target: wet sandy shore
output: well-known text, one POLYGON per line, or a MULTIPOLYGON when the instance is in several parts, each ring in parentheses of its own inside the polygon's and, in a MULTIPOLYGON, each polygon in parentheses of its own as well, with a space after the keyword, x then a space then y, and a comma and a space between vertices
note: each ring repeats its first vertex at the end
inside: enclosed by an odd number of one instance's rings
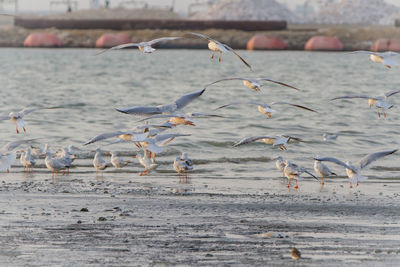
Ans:
POLYGON ((296 263, 302 266, 350 266, 395 266, 400 258, 400 184, 396 182, 370 182, 362 184, 357 190, 350 191, 344 179, 330 180, 322 191, 315 181, 302 181, 300 190, 287 190, 283 179, 253 179, 205 177, 201 174, 194 174, 188 184, 180 184, 178 179, 170 173, 153 174, 148 177, 140 177, 136 174, 114 172, 95 179, 94 174, 73 174, 52 179, 48 173, 38 173, 31 177, 18 173, 3 176, 0 180, 2 185, 0 190, 0 222, 1 226, 0 265, 5 266, 147 266, 185 266, 214 265, 235 266, 239 265, 258 266, 272 265, 293 266, 294 262, 290 256, 290 249, 294 246, 301 251, 303 258, 296 263))

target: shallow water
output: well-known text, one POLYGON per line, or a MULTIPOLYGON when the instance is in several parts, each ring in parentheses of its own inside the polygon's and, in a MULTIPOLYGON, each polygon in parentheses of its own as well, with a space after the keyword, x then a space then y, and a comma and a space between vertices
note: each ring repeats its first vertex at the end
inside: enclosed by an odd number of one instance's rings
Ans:
MULTIPOLYGON (((366 100, 328 102, 330 98, 346 94, 378 94, 395 89, 400 80, 398 69, 386 70, 383 66, 370 63, 367 58, 336 53, 280 52, 239 52, 254 66, 252 74, 235 57, 224 55, 222 64, 209 60, 210 52, 201 50, 160 50, 152 55, 144 55, 134 50, 123 50, 94 57, 95 50, 53 49, 0 49, 3 66, 0 70, 1 85, 0 110, 3 114, 29 106, 53 106, 64 105, 64 109, 38 111, 27 116, 27 133, 16 134, 14 125, 7 121, 0 123, 0 137, 4 143, 20 138, 40 138, 35 145, 51 144, 53 149, 72 144, 82 149, 69 176, 59 176, 53 179, 40 158, 33 174, 25 174, 17 161, 11 173, 1 175, 0 208, 0 263, 4 265, 36 265, 40 266, 71 265, 108 265, 119 266, 152 265, 182 266, 239 265, 264 266, 268 264, 291 266, 290 250, 294 245, 302 252, 303 258, 299 263, 308 266, 332 266, 345 265, 360 266, 395 265, 399 258, 399 202, 400 198, 399 155, 391 155, 374 163, 362 173, 371 178, 354 190, 349 190, 344 169, 331 166, 340 177, 328 178, 324 189, 312 178, 300 182, 300 190, 288 189, 272 158, 280 155, 312 171, 314 155, 329 156, 356 161, 367 153, 399 147, 399 110, 396 105, 389 111, 386 119, 377 117, 376 111, 368 108, 366 100), (113 108, 140 105, 165 104, 188 92, 199 90, 205 85, 218 79, 233 76, 268 77, 300 87, 300 92, 267 83, 259 94, 246 88, 239 82, 232 81, 215 85, 184 110, 190 112, 211 112, 218 106, 240 100, 271 102, 283 100, 315 108, 319 114, 278 105, 272 118, 266 118, 253 107, 247 105, 223 109, 217 112, 229 118, 197 119, 195 127, 180 126, 172 132, 192 134, 172 141, 156 160, 161 166, 145 178, 138 175, 142 168, 132 157, 136 154, 136 147, 129 145, 101 143, 82 147, 84 142, 101 133, 135 126, 136 117, 118 113, 113 108), (108 169, 97 178, 92 164, 93 151, 98 145, 105 151, 114 150, 135 162, 121 170, 108 169), (245 136, 291 134, 308 142, 289 144, 287 152, 262 143, 255 143, 235 148, 231 146, 245 136), (196 165, 188 184, 181 184, 172 168, 173 159, 183 151, 188 152, 196 165), (321 137, 324 132, 339 134, 339 139, 333 142, 324 142, 321 137), (285 238, 264 238, 259 236, 270 231, 284 234, 285 238)), ((398 96, 392 96, 390 102, 399 104, 398 96)))
MULTIPOLYGON (((389 90, 398 89, 400 78, 397 67, 389 70, 380 65, 369 62, 367 57, 340 53, 280 52, 240 52, 253 66, 254 71, 250 72, 241 62, 231 55, 224 55, 222 63, 210 59, 210 53, 205 50, 159 50, 151 55, 145 55, 134 50, 117 51, 94 57, 95 50, 75 49, 0 49, 3 66, 0 71, 1 93, 1 112, 6 114, 11 110, 17 111, 28 106, 53 106, 64 105, 64 109, 41 111, 27 115, 27 134, 16 135, 13 123, 6 121, 1 123, 0 136, 3 141, 11 141, 17 138, 39 138, 38 143, 42 145, 47 142, 54 148, 71 144, 79 146, 95 135, 116 129, 128 129, 138 124, 135 117, 116 112, 113 108, 140 105, 157 105, 171 102, 182 94, 201 89, 206 84, 225 77, 267 77, 288 83, 302 89, 298 91, 266 83, 260 94, 246 88, 238 81, 230 81, 209 87, 204 95, 184 109, 188 112, 211 112, 220 105, 242 100, 269 102, 282 100, 304 105, 316 109, 318 114, 282 105, 275 107, 277 111, 270 119, 257 111, 255 106, 244 105, 222 109, 216 112, 228 118, 196 119, 196 127, 180 126, 172 132, 191 134, 191 136, 175 139, 159 157, 161 171, 172 171, 172 159, 184 150, 195 162, 195 172, 207 177, 253 179, 275 178, 279 175, 271 158, 280 155, 311 170, 313 165, 312 155, 331 156, 355 162, 367 153, 399 147, 399 96, 392 96, 389 101, 396 105, 389 111, 386 119, 377 117, 375 109, 368 108, 367 101, 360 99, 349 101, 337 100, 330 103, 329 98, 349 94, 378 95, 389 90), (255 143, 236 148, 231 145, 243 138, 255 135, 289 134, 304 139, 307 143, 290 143, 286 152, 262 143, 255 143), (339 134, 338 141, 324 142, 321 137, 324 132, 339 134)), ((373 179, 384 178, 399 181, 399 155, 391 155, 375 163, 363 173, 373 179)), ((129 156, 137 153, 124 145, 108 145, 104 142, 84 147, 80 157, 88 159, 76 160, 77 171, 91 172, 91 153, 85 153, 99 146, 106 150, 115 150, 129 156)), ((343 168, 331 166, 337 172, 345 176, 343 168)), ((136 171, 136 166, 125 171, 136 171)))

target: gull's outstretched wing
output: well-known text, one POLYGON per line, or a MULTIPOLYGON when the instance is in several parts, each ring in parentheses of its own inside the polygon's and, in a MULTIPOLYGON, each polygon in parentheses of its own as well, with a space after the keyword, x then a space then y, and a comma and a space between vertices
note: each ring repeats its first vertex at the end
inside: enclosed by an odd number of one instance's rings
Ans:
POLYGON ((159 38, 149 41, 149 43, 148 41, 149 45, 153 45, 159 42, 166 41, 168 41, 183 38, 181 37, 161 37, 163 38, 159 38))
POLYGON ((313 112, 318 112, 312 109, 301 105, 289 103, 288 102, 278 101, 279 102, 274 102, 270 103, 271 106, 274 105, 284 104, 293 106, 299 108, 307 110, 313 112))
POLYGON ((18 113, 22 115, 23 116, 28 115, 28 114, 38 110, 49 109, 57 109, 62 107, 36 107, 34 108, 25 108, 18 113))
POLYGON ((37 140, 35 139, 27 139, 25 140, 21 140, 10 142, 5 145, 0 149, 0 153, 2 154, 6 154, 6 153, 11 151, 18 147, 18 146, 22 144, 31 142, 32 141, 37 140))
POLYGON ((246 80, 251 82, 251 80, 250 79, 242 78, 236 77, 238 78, 227 78, 218 80, 212 83, 206 85, 205 88, 206 88, 214 84, 224 81, 235 80, 239 80, 244 81, 246 80))
POLYGON ((200 96, 204 93, 206 89, 204 87, 204 89, 186 94, 182 96, 175 101, 171 104, 162 106, 159 106, 159 109, 164 112, 171 112, 182 109, 184 107, 191 103, 194 100, 200 96))
POLYGON ((357 170, 343 162, 338 159, 331 157, 314 157, 315 160, 320 161, 325 161, 334 163, 348 169, 350 169, 356 172, 357 170))
POLYGON ((103 50, 98 53, 95 54, 95 56, 102 54, 111 50, 115 50, 122 49, 130 47, 137 47, 140 45, 137 43, 125 43, 127 44, 123 44, 119 45, 106 49, 103 50))
POLYGON ((351 99, 355 98, 370 99, 377 99, 377 98, 364 95, 347 95, 349 96, 344 96, 336 97, 329 100, 331 101, 339 99, 351 99))
POLYGON ((185 136, 190 136, 190 134, 161 134, 163 135, 158 135, 153 138, 151 139, 153 139, 155 143, 162 142, 171 138, 173 138, 185 136))
POLYGON ((237 147, 243 145, 257 141, 261 139, 274 139, 277 137, 275 136, 255 136, 251 137, 245 138, 234 144, 233 147, 237 147))
POLYGON ((8 115, 4 115, 6 116, 0 116, 0 120, 8 120, 12 118, 8 115))
POLYGON ((252 69, 251 65, 244 60, 237 52, 227 45, 225 44, 223 44, 223 45, 227 50, 231 52, 239 58, 251 71, 252 69))
POLYGON ((395 94, 400 93, 400 90, 391 90, 393 91, 386 92, 384 95, 387 97, 389 97, 395 94))
POLYGON ((128 131, 116 131, 114 132, 104 133, 97 136, 91 139, 82 145, 87 145, 110 138, 119 136, 124 134, 128 134, 132 135, 132 141, 135 142, 140 142, 147 138, 147 135, 148 137, 149 133, 135 133, 128 131))
POLYGON ((301 90, 297 88, 288 84, 278 81, 269 79, 270 78, 259 78, 256 80, 261 81, 266 81, 281 85, 286 87, 291 88, 295 90, 301 90))
POLYGON ((200 113, 186 113, 187 116, 191 118, 211 118, 209 117, 216 118, 224 118, 226 117, 216 114, 200 113))
POLYGON ((125 108, 114 108, 118 111, 122 113, 134 115, 148 115, 161 114, 162 112, 159 107, 151 106, 135 106, 137 107, 125 108))
POLYGON ((216 110, 230 106, 234 105, 249 104, 253 105, 266 106, 266 104, 265 103, 261 103, 249 101, 237 101, 239 102, 235 102, 223 105, 219 107, 214 109, 215 110, 216 110))
POLYGON ((361 169, 365 167, 371 163, 377 160, 382 157, 395 153, 398 149, 392 149, 394 150, 389 150, 378 152, 372 153, 367 155, 360 160, 357 165, 359 169, 361 169))
POLYGON ((213 39, 210 37, 209 36, 197 33, 189 32, 189 34, 190 34, 197 37, 210 41, 216 42, 216 43, 221 45, 223 44, 218 41, 214 39, 213 39))
POLYGON ((161 118, 170 118, 175 117, 182 118, 186 118, 186 115, 184 114, 154 114, 156 115, 152 115, 145 118, 137 121, 138 122, 140 122, 152 119, 161 118))

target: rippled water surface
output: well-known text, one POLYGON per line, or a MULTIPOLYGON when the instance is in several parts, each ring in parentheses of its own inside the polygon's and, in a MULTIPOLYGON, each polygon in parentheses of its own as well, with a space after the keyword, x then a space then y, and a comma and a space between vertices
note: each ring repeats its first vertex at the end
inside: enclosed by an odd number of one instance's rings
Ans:
MULTIPOLYGON (((300 92, 267 83, 259 94, 246 88, 239 81, 230 81, 209 87, 204 95, 185 108, 186 112, 211 112, 220 105, 243 100, 269 102, 282 100, 304 105, 316 109, 318 114, 284 106, 276 106, 277 112, 270 119, 258 112, 255 106, 242 105, 216 111, 227 118, 196 119, 196 127, 180 126, 171 132, 192 134, 173 141, 158 159, 161 164, 158 172, 170 176, 175 175, 172 170, 173 159, 183 150, 195 161, 195 177, 251 179, 272 178, 280 176, 271 158, 281 155, 290 160, 311 170, 313 165, 312 155, 331 156, 355 162, 365 154, 400 146, 399 103, 400 95, 393 96, 388 101, 396 105, 389 111, 386 119, 377 117, 376 110, 369 108, 366 100, 336 101, 330 103, 329 98, 349 94, 378 95, 386 91, 397 89, 400 82, 399 68, 395 67, 391 70, 370 62, 363 56, 336 53, 282 52, 257 52, 239 51, 253 67, 254 71, 250 72, 241 62, 231 55, 224 55, 221 63, 211 60, 209 50, 157 50, 153 55, 145 55, 135 50, 124 50, 93 57, 95 50, 53 49, 1 49, 2 67, 0 71, 1 87, 0 110, 5 116, 11 110, 16 111, 29 106, 53 106, 64 105, 64 109, 41 111, 26 116, 28 133, 16 135, 14 125, 8 121, 1 122, 0 136, 4 143, 19 138, 42 138, 37 141, 42 145, 47 142, 56 147, 72 144, 78 146, 98 134, 116 129, 128 129, 138 124, 135 117, 116 112, 113 108, 141 105, 155 105, 169 103, 185 93, 201 89, 204 85, 221 78, 232 77, 267 77, 285 82, 301 88, 300 92), (305 143, 290 143, 286 152, 262 143, 255 143, 236 148, 231 146, 240 139, 254 135, 271 135, 288 134, 305 139, 305 143), (338 140, 326 143, 321 139, 324 132, 339 134, 338 140)), ((379 179, 399 180, 399 155, 391 155, 375 163, 363 173, 373 181, 379 179)), ((135 153, 136 147, 124 145, 108 145, 104 142, 83 148, 82 159, 77 159, 75 172, 93 172, 89 151, 99 146, 106 150, 120 151, 127 158, 135 153)), ((141 168, 137 163, 121 172, 138 172, 141 168)), ((345 176, 344 169, 332 166, 335 171, 345 176)))

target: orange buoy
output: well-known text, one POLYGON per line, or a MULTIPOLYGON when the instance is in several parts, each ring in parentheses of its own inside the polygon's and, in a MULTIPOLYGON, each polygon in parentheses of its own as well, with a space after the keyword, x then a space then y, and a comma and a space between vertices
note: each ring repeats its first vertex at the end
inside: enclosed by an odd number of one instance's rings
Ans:
POLYGON ((27 47, 60 47, 62 46, 62 42, 60 38, 56 35, 51 33, 43 33, 37 32, 39 33, 32 33, 27 36, 24 42, 24 46, 27 47))
POLYGON ((247 44, 247 49, 250 50, 283 50, 285 49, 287 45, 286 44, 280 37, 276 36, 269 36, 258 34, 257 34, 250 39, 247 44))
POLYGON ((119 45, 132 42, 131 41, 131 38, 126 34, 121 33, 117 34, 111 33, 106 33, 101 36, 101 37, 97 39, 96 44, 96 48, 108 48, 119 45))
POLYGON ((337 37, 323 36, 315 36, 311 38, 310 38, 305 45, 305 50, 312 51, 340 51, 344 49, 344 45, 343 44, 337 37))

